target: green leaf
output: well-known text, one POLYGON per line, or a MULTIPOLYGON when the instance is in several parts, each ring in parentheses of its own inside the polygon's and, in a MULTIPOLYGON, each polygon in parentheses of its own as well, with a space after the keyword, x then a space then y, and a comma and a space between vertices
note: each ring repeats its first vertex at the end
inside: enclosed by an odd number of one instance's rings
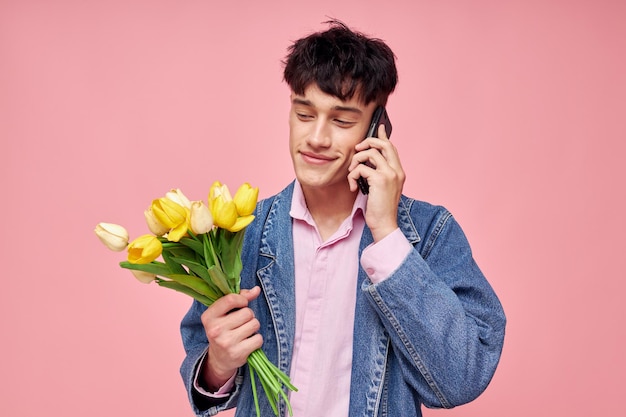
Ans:
POLYGON ((197 259, 198 255, 195 251, 188 247, 184 246, 181 245, 181 246, 167 250, 167 253, 175 256, 180 257, 191 259, 197 259))
POLYGON ((196 292, 190 288, 183 285, 177 282, 173 281, 161 280, 157 280, 157 284, 160 286, 171 289, 190 296, 206 306, 210 306, 215 300, 213 300, 196 292))
POLYGON ((215 266, 211 266, 208 271, 211 276, 212 282, 225 294, 233 293, 234 291, 230 287, 228 282, 228 278, 220 269, 215 266))
POLYGON ((185 274, 189 273, 179 264, 181 263, 176 262, 172 259, 172 255, 167 251, 163 251, 161 255, 171 271, 171 273, 185 274))
POLYGON ((231 278, 238 279, 242 271, 241 252, 243 241, 244 231, 236 232, 230 232, 225 230, 220 234, 219 245, 219 254, 221 258, 222 268, 225 273, 231 278))
POLYGON ((216 232, 212 230, 209 234, 203 235, 203 254, 205 261, 206 259, 207 266, 218 265, 221 269, 220 261, 218 256, 215 250, 214 244, 214 240, 216 237, 216 232))
POLYGON ((155 274, 161 276, 169 276, 172 272, 166 264, 159 262, 154 261, 150 263, 146 264, 137 264, 131 263, 127 261, 123 261, 119 263, 120 267, 127 269, 137 270, 155 274))
POLYGON ((201 256, 204 256, 204 248, 202 242, 199 241, 194 239, 188 238, 180 238, 180 243, 184 245, 193 250, 193 251, 201 256))
POLYGON ((179 264, 187 266, 188 268, 204 280, 208 280, 211 279, 206 266, 188 259, 182 258, 174 257, 170 260, 179 264))
POLYGON ((191 275, 171 274, 168 278, 190 288, 196 292, 204 296, 212 299, 216 299, 220 298, 224 294, 219 294, 214 291, 206 282, 199 278, 191 275))

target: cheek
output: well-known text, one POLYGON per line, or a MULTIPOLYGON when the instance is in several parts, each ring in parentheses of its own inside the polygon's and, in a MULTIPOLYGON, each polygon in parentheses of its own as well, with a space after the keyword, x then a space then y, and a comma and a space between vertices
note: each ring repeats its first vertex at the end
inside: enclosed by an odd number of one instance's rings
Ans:
POLYGON ((357 132, 356 136, 353 132, 346 133, 340 136, 338 141, 345 155, 352 156, 355 152, 355 146, 363 140, 357 132))
POLYGON ((299 122, 290 120, 289 125, 289 133, 290 143, 295 146, 297 143, 305 141, 308 134, 307 129, 307 125, 299 122))

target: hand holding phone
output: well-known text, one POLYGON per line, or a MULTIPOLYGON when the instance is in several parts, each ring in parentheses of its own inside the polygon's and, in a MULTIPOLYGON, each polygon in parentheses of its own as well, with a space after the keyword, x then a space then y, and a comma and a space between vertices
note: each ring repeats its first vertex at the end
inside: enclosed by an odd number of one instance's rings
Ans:
MULTIPOLYGON (((392 130, 392 126, 388 116, 385 108, 379 105, 375 110, 369 127, 366 135, 364 139, 371 137, 378 137, 378 129, 381 123, 385 126, 385 130, 388 138, 390 138, 392 130)), ((362 177, 358 178, 357 183, 360 189, 363 194, 369 194, 369 185, 366 179, 362 177)), ((367 165, 370 166, 368 162, 363 162, 367 165)))

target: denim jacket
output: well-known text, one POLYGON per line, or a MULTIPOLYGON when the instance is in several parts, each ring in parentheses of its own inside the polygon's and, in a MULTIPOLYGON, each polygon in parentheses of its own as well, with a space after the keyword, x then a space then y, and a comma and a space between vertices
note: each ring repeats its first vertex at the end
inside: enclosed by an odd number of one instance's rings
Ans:
MULTIPOLYGON (((501 354, 506 320, 499 300, 473 259, 470 247, 461 228, 446 209, 402 196, 398 208, 398 225, 414 248, 396 271, 384 281, 374 286, 363 269, 359 270, 355 316, 349 416, 421 416, 421 405, 434 408, 450 408, 473 400, 484 391, 493 376, 501 354)), ((271 361, 287 374, 290 370, 295 326, 295 295, 292 220, 289 214, 294 183, 275 196, 259 202, 255 213, 256 219, 246 230, 242 257, 244 268, 241 275, 241 288, 262 287, 262 295, 249 304, 261 324, 260 331, 264 338, 263 350, 271 361)), ((195 301, 181 324, 182 337, 187 355, 181 367, 181 373, 193 408, 198 416, 211 416, 225 409, 237 407, 236 416, 254 416, 255 410, 247 366, 241 367, 235 379, 235 389, 228 399, 215 403, 208 402, 192 388, 195 371, 208 346, 200 317, 205 307, 195 301)), ((272 416, 273 412, 259 385, 258 389, 262 416, 272 416)), ((359 253, 374 240, 366 225, 362 235, 359 253)), ((281 402, 280 416, 285 416, 285 404, 281 402)))

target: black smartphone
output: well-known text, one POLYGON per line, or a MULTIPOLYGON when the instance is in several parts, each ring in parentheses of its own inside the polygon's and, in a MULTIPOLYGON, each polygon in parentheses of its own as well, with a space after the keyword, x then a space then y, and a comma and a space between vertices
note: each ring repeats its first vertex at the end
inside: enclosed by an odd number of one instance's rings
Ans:
MULTIPOLYGON (((385 108, 379 105, 375 110, 366 135, 364 139, 370 137, 378 137, 378 128, 382 123, 385 127, 385 130, 388 138, 390 138, 392 130, 392 126, 385 108)), ((361 176, 357 181, 358 186, 363 194, 369 194, 369 186, 366 179, 361 176)), ((364 163, 368 165, 370 163, 364 163)))

